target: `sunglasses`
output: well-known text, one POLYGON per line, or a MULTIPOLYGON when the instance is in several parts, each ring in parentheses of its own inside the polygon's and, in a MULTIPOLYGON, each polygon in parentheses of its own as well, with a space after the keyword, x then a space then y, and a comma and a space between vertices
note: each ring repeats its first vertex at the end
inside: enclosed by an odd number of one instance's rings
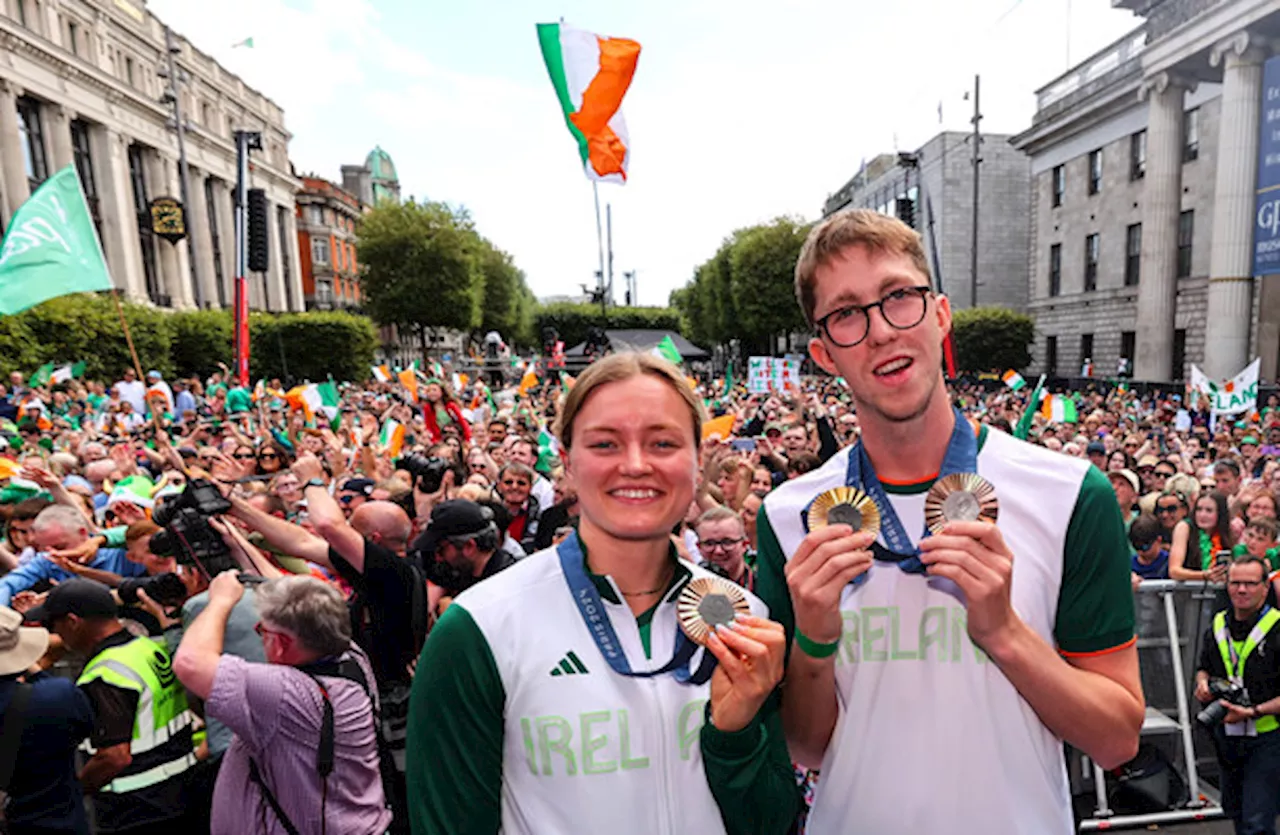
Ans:
POLYGON ((1131 543, 1136 551, 1145 551, 1152 547, 1158 540, 1154 539, 1143 541, 1131 543))
POLYGON ((1180 505, 1157 505, 1157 513, 1162 514, 1175 513, 1180 509, 1180 505))
POLYGON ((255 456, 252 454, 234 454, 232 457, 237 460, 254 460, 255 456))
POLYGON ((501 482, 505 486, 528 486, 528 482, 524 480, 520 480, 505 479, 501 482))
POLYGON ((364 498, 363 494, 345 494, 338 497, 338 500, 341 504, 348 505, 358 498, 364 498))
POLYGON ((278 460, 279 456, 274 453, 262 453, 257 457, 261 460, 278 460))

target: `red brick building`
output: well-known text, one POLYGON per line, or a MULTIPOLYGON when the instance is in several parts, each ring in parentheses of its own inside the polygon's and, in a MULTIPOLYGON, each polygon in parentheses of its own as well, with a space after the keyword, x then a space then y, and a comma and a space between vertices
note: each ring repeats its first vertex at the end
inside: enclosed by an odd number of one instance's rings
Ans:
POLYGON ((354 196, 333 183, 312 175, 302 176, 303 189, 297 193, 296 204, 300 267, 306 309, 339 309, 359 307, 361 302, 358 266, 356 256, 356 229, 366 207, 354 196))

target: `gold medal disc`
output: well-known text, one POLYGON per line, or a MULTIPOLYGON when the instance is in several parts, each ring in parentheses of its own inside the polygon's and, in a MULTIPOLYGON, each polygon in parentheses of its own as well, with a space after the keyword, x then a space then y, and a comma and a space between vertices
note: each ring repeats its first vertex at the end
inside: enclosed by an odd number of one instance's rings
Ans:
POLYGON ((679 595, 676 611, 679 624, 682 630, 695 643, 705 646, 708 634, 718 626, 731 624, 737 614, 750 615, 750 606, 744 594, 738 587, 713 577, 699 577, 689 582, 679 595))
POLYGON ((983 477, 975 473, 955 473, 936 481, 927 494, 924 508, 926 525, 932 533, 939 534, 949 521, 985 521, 995 523, 998 517, 999 505, 994 486, 983 477))
POLYGON ((813 530, 835 524, 849 525, 855 532, 868 531, 877 535, 880 527, 880 513, 874 501, 870 496, 857 488, 839 487, 826 491, 815 498, 809 508, 807 520, 808 529, 813 530))

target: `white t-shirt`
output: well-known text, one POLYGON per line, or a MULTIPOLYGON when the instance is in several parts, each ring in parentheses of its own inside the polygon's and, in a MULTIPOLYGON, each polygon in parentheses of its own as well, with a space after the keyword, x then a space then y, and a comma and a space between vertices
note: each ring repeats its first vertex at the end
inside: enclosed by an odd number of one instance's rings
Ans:
POLYGON ((118 392, 121 400, 129 402, 132 406, 135 413, 144 415, 146 411, 145 401, 146 387, 141 381, 135 380, 130 382, 122 380, 115 383, 114 387, 118 392))

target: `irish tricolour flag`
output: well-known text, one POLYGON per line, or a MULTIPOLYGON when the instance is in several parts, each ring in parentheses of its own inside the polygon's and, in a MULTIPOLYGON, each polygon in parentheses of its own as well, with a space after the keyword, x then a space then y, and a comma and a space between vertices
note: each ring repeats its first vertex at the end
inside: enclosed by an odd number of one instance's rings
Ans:
POLYGON ((634 40, 601 36, 560 24, 537 24, 540 47, 568 127, 576 142, 586 175, 590 180, 624 183, 629 159, 629 141, 621 104, 634 75, 641 47, 634 40))
POLYGON ((1049 395, 1044 398, 1041 408, 1041 414, 1047 421, 1063 423, 1077 423, 1077 413, 1076 406, 1073 400, 1063 395, 1049 395))
POLYGON ((1025 380, 1016 370, 1010 369, 1005 372, 1002 376, 1003 380, 1008 387, 1014 391, 1018 391, 1025 386, 1025 380))

